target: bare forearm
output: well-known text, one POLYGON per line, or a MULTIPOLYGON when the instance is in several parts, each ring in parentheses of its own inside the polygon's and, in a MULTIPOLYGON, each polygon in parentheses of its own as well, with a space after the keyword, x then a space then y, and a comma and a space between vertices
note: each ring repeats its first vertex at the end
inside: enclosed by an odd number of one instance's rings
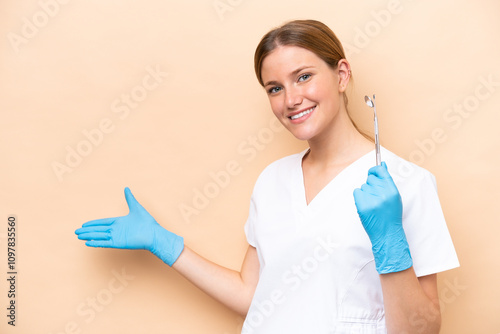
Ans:
POLYGON ((252 285, 244 281, 240 272, 223 267, 208 260, 199 255, 189 248, 185 247, 182 253, 172 267, 196 286, 215 299, 242 315, 246 315, 253 295, 254 289, 252 289, 252 285))
MULTIPOLYGON (((380 275, 383 293, 387 327, 389 333, 439 333, 441 321, 437 291, 430 287, 431 292, 424 290, 412 267, 408 269, 400 272, 380 275)), ((433 287, 432 283, 426 285, 433 287)))

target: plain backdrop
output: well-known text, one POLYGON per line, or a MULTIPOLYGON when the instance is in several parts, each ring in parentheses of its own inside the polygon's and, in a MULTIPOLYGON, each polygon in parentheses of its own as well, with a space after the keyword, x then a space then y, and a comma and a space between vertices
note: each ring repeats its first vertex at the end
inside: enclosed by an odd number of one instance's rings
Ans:
POLYGON ((243 230, 253 185, 262 169, 274 160, 302 150, 307 146, 276 125, 266 97, 253 72, 253 52, 264 32, 291 19, 319 19, 331 27, 344 44, 354 77, 349 88, 349 108, 360 127, 372 134, 372 112, 363 102, 364 94, 377 94, 381 142, 385 147, 435 174, 441 202, 462 267, 438 275, 444 333, 500 333, 499 246, 498 189, 500 98, 500 44, 498 40, 500 4, 494 0, 415 1, 405 0, 348 1, 234 0, 177 1, 165 0, 137 1, 22 0, 0 2, 0 222, 0 310, 0 333, 44 334, 75 333, 180 333, 231 334, 239 332, 243 319, 203 293, 148 252, 87 248, 73 233, 87 220, 128 214, 123 189, 127 186, 160 224, 185 238, 185 243, 211 261, 239 270, 247 245, 243 230), (7 219, 12 214, 17 218, 17 316, 15 328, 7 325, 7 219))

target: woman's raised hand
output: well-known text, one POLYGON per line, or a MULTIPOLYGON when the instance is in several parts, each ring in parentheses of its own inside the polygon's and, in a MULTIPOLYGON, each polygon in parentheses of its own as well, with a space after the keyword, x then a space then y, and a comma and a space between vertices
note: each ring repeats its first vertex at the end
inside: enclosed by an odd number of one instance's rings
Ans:
POLYGON ((78 229, 75 232, 80 240, 87 240, 85 244, 91 247, 101 247, 125 249, 144 249, 150 251, 170 266, 175 262, 183 250, 184 246, 184 242, 183 238, 163 228, 156 221, 135 198, 128 187, 125 190, 125 196, 129 209, 129 214, 125 216, 93 220, 85 223, 78 229))

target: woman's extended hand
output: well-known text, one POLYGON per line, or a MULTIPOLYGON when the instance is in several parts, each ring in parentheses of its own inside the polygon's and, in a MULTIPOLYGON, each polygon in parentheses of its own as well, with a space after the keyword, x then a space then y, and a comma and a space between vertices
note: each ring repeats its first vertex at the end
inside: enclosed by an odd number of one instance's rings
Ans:
POLYGON ((360 187, 362 188, 355 189, 353 194, 359 217, 371 241, 377 271, 381 274, 401 271, 412 267, 412 261, 409 248, 403 228, 402 223, 402 218, 403 210, 401 198, 398 190, 392 178, 387 169, 386 163, 383 161, 381 166, 376 166, 369 169, 367 182, 360 187))
POLYGON ((158 224, 154 218, 149 214, 135 198, 128 187, 125 190, 125 196, 129 209, 129 214, 125 216, 101 219, 90 221, 82 225, 82 228, 77 229, 75 232, 80 240, 87 240, 85 244, 91 247, 102 247, 126 249, 144 249, 150 251, 170 266, 175 262, 181 253, 184 247, 184 243, 183 238, 173 233, 166 230, 158 224))

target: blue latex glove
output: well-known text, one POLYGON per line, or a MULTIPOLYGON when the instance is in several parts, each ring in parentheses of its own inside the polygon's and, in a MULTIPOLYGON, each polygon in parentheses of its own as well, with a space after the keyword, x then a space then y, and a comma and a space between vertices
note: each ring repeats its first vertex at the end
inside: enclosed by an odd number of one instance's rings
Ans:
POLYGON ((80 228, 75 231, 79 239, 83 240, 87 240, 85 244, 91 247, 102 247, 126 249, 144 249, 150 251, 171 267, 183 251, 184 245, 183 238, 161 227, 156 221, 142 206, 135 198, 128 187, 125 190, 125 196, 129 209, 129 214, 125 216, 120 217, 100 219, 87 222, 80 228))
POLYGON ((359 188, 354 190, 354 199, 361 222, 370 239, 375 260, 376 268, 379 274, 383 274, 402 271, 411 267, 412 263, 409 247, 402 224, 402 216, 403 212, 402 201, 398 190, 392 178, 387 169, 386 163, 383 161, 381 166, 377 166, 370 168, 366 183, 359 188))

